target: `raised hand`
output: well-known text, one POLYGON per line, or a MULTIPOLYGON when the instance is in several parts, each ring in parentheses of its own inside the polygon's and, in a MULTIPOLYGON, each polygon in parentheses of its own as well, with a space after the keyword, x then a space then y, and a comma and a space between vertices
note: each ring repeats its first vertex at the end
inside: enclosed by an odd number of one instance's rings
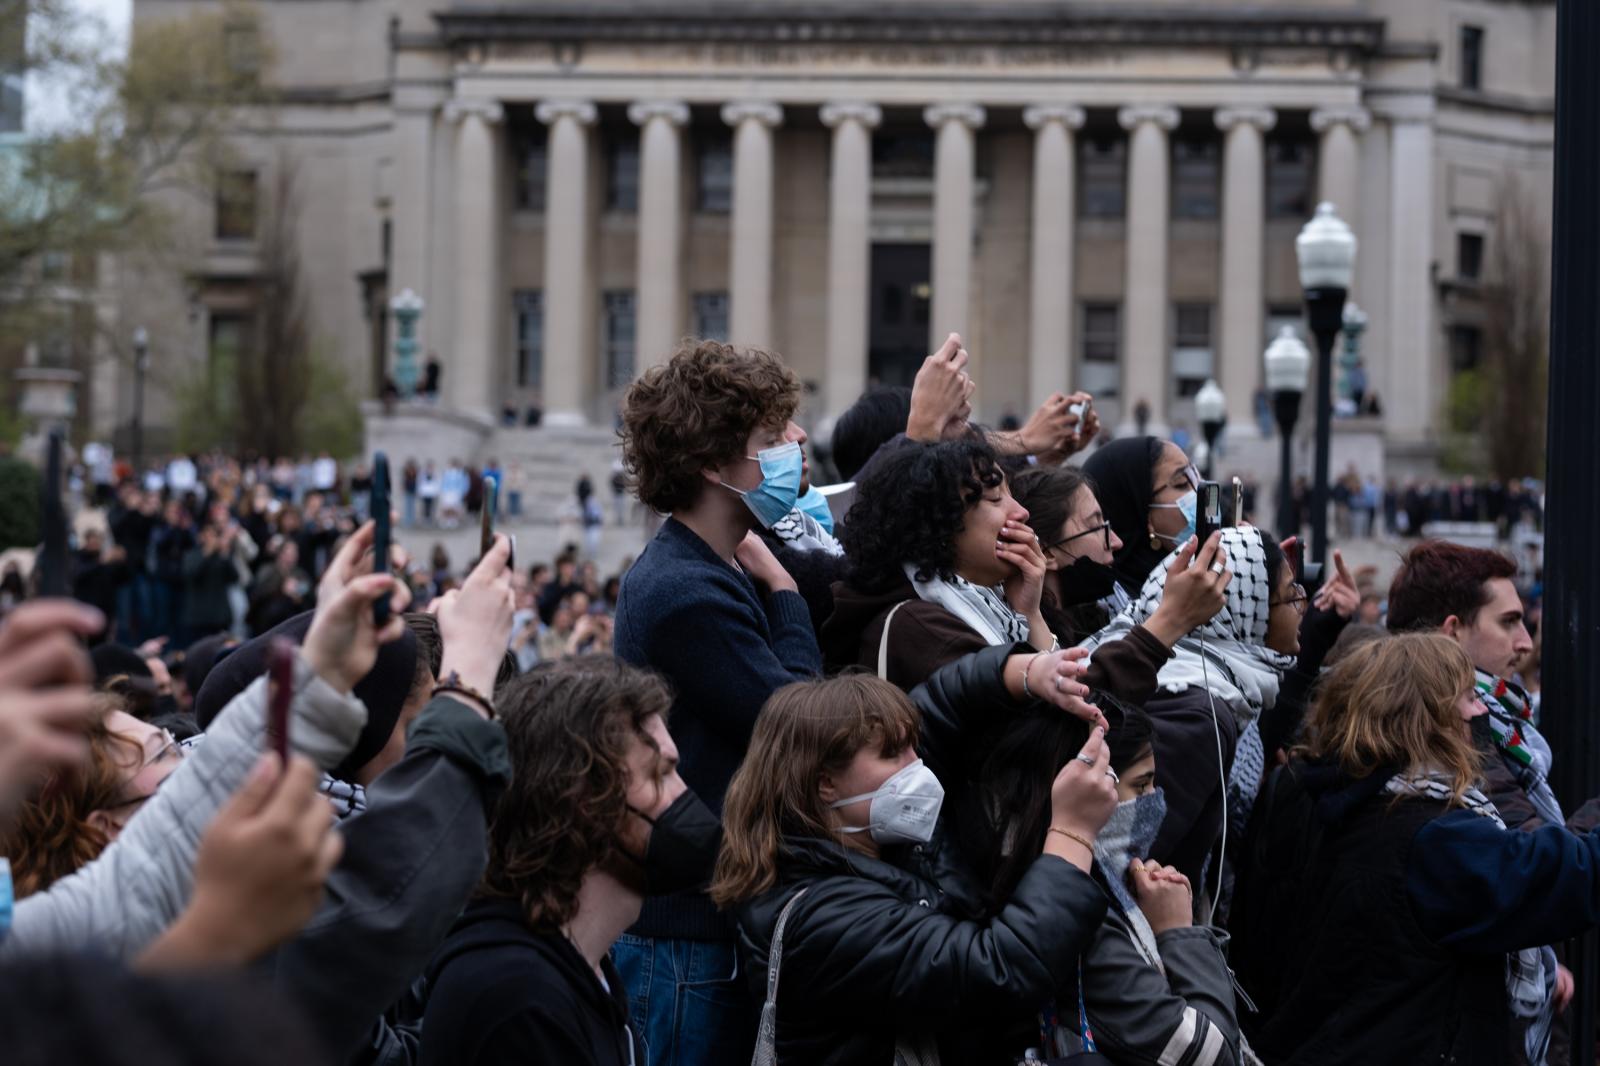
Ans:
POLYGON ((1024 653, 1008 657, 1004 675, 1008 691, 1016 699, 1031 697, 1050 704, 1089 723, 1108 730, 1109 726, 1100 709, 1085 701, 1091 690, 1079 680, 1088 670, 1088 650, 1081 648, 1069 648, 1045 653, 1024 653))
MULTIPOLYGON (((1187 927, 1193 924, 1193 893, 1186 876, 1169 866, 1135 858, 1130 864, 1127 872, 1132 883, 1136 902, 1150 924, 1154 932, 1158 934, 1169 929, 1187 927)), ((1116 871, 1109 871, 1110 876, 1117 876, 1116 871)))
POLYGON ((1092 841, 1113 813, 1117 803, 1117 794, 1109 763, 1109 748, 1105 741, 1105 729, 1097 726, 1091 730, 1090 738, 1078 755, 1068 760, 1052 783, 1052 826, 1063 827, 1092 841))
POLYGON ((1361 596, 1355 581, 1347 567, 1341 551, 1335 549, 1333 553, 1335 572, 1332 579, 1324 583, 1313 599, 1313 606, 1322 611, 1330 611, 1347 620, 1353 617, 1360 603, 1361 596))
POLYGON ((963 347, 959 334, 951 333, 938 351, 928 356, 917 373, 912 388, 911 408, 906 431, 910 439, 926 443, 933 443, 951 436, 965 424, 971 413, 970 400, 976 384, 964 370, 970 355, 963 347))
POLYGON ((303 645, 303 653, 315 672, 338 691, 347 693, 373 668, 380 645, 399 638, 406 627, 401 614, 410 601, 410 589, 390 573, 372 573, 372 553, 375 525, 370 520, 348 538, 328 567, 318 587, 317 609, 303 645), (390 616, 381 629, 374 624, 372 604, 384 596, 390 597, 390 616))
POLYGON ((82 762, 89 754, 85 733, 98 708, 91 688, 93 668, 78 638, 98 633, 106 624, 100 611, 70 600, 43 599, 24 604, 12 612, 0 630, 0 814, 52 769, 82 762))
POLYGON ((1225 549, 1221 546, 1221 532, 1213 532, 1202 547, 1193 536, 1182 547, 1169 565, 1161 603, 1144 625, 1147 631, 1169 647, 1195 628, 1204 624, 1216 615, 1226 603, 1225 590, 1232 576, 1225 549))
POLYGON ((461 587, 446 594, 436 611, 442 645, 441 679, 457 674, 461 683, 492 699, 495 677, 508 645, 515 609, 515 594, 512 587, 512 572, 509 566, 510 540, 505 534, 496 534, 494 544, 468 575, 461 587))
POLYGON ((735 559, 750 577, 764 585, 772 592, 781 590, 798 591, 798 587, 793 578, 781 564, 761 537, 752 531, 747 534, 735 550, 735 559))

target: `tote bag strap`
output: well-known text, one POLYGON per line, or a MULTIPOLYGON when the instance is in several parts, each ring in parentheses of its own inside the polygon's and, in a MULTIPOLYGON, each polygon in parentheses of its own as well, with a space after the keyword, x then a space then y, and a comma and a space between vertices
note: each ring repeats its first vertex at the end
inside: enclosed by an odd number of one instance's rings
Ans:
POLYGON ((783 938, 788 916, 808 889, 800 889, 785 905, 780 913, 773 935, 769 952, 766 996, 762 1009, 755 1049, 751 1062, 753 1066, 776 1066, 777 1059, 775 1049, 777 996, 783 949, 783 938))
POLYGON ((877 676, 881 679, 887 680, 888 656, 890 625, 894 616, 901 608, 911 601, 905 600, 895 605, 889 612, 885 619, 880 640, 877 669, 877 676))

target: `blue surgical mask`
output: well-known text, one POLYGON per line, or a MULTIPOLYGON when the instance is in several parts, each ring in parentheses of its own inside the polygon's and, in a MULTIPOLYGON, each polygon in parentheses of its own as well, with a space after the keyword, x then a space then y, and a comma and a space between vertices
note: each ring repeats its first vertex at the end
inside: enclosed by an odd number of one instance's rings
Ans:
POLYGON ((804 495, 800 496, 797 502, 797 506, 800 510, 809 515, 825 530, 831 534, 834 528, 833 517, 826 498, 814 485, 804 495))
POLYGON ((1186 523, 1182 531, 1175 537, 1170 537, 1157 533, 1156 536, 1171 540, 1175 547, 1185 544, 1196 532, 1197 494, 1194 490, 1189 490, 1174 503, 1152 503, 1149 507, 1164 509, 1175 508, 1179 510, 1186 523))
POLYGON ((804 458, 799 442, 790 442, 783 445, 761 450, 756 456, 746 456, 760 464, 762 480, 755 488, 745 491, 723 482, 724 486, 741 497, 763 527, 770 529, 796 507, 804 464, 804 458))

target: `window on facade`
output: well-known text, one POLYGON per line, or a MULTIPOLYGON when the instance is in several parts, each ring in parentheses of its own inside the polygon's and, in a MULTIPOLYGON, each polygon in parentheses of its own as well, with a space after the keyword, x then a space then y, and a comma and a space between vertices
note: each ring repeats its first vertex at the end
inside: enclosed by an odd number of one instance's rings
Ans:
POLYGON ((694 313, 695 335, 701 338, 726 342, 729 334, 729 301, 727 292, 704 292, 695 294, 693 299, 694 313))
POLYGON ((726 214, 731 210, 733 183, 732 143, 728 137, 714 137, 700 143, 697 154, 697 208, 701 213, 726 214))
POLYGON ((1176 304, 1174 320, 1175 328, 1172 370, 1178 396, 1187 398, 1195 395, 1214 372, 1212 337, 1212 309, 1210 304, 1176 304))
POLYGON ((1468 325, 1457 325, 1450 328, 1450 354, 1452 369, 1457 372, 1476 370, 1480 366, 1482 355, 1482 332, 1479 327, 1468 325))
POLYGON ((1214 137, 1178 135, 1172 142, 1173 167, 1172 188, 1173 218, 1212 219, 1219 215, 1221 145, 1219 140, 1214 137))
POLYGON ((1080 361, 1079 387, 1098 397, 1116 397, 1120 384, 1120 309, 1118 305, 1090 303, 1083 306, 1080 361))
POLYGON ((1484 33, 1483 27, 1472 25, 1463 25, 1460 30, 1460 45, 1459 68, 1460 87, 1464 89, 1477 90, 1482 89, 1482 68, 1484 33))
POLYGON ((608 387, 614 389, 624 388, 632 381, 635 370, 636 342, 636 299, 633 290, 614 290, 603 293, 603 316, 602 331, 608 387))
POLYGON ((1266 192, 1268 217, 1308 219, 1313 214, 1315 189, 1315 142, 1309 137, 1286 136, 1268 139, 1266 143, 1266 192))
POLYGON ((637 212, 639 189, 639 155, 637 139, 619 139, 611 140, 607 153, 607 210, 632 213, 637 212))
POLYGON ((546 203, 546 184, 548 171, 547 136, 543 126, 522 126, 513 133, 510 147, 513 170, 513 191, 517 210, 543 213, 546 203))
POLYGON ((252 170, 232 170, 220 172, 215 193, 215 238, 221 240, 250 240, 255 238, 257 215, 257 173, 252 170))
POLYGON ((223 27, 224 58, 229 72, 239 85, 252 85, 259 81, 262 65, 263 51, 259 24, 252 18, 241 17, 230 19, 223 27))
POLYGON ((893 130, 874 134, 872 140, 873 178, 932 178, 934 170, 934 137, 931 130, 923 131, 897 132, 893 130))
POLYGON ((1465 281, 1478 281, 1482 275, 1484 244, 1484 238, 1481 234, 1461 233, 1457 237, 1457 279, 1465 281))
POLYGON ((1087 135, 1079 137, 1079 162, 1080 216, 1088 218, 1123 218, 1125 211, 1125 195, 1127 142, 1125 138, 1107 133, 1103 135, 1087 135))
POLYGON ((543 351, 543 307, 541 290, 519 290, 513 293, 516 380, 519 387, 537 390, 542 389, 543 351))

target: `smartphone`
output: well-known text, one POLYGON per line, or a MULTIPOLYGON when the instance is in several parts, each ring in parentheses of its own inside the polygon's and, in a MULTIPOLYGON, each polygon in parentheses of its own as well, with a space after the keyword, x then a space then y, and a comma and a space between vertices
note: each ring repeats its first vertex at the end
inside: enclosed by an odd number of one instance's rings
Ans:
POLYGON ((1313 595, 1321 583, 1322 564, 1305 562, 1303 545, 1297 535, 1286 542, 1285 553, 1298 583, 1306 590, 1308 595, 1313 595))
POLYGON ((1092 399, 1069 405, 1069 413, 1077 416, 1077 421, 1074 427, 1074 439, 1081 441, 1085 423, 1089 411, 1092 406, 1092 399))
POLYGON ((60 430, 52 430, 48 436, 45 472, 40 491, 41 549, 37 566, 38 579, 37 594, 42 597, 64 597, 68 595, 67 562, 68 535, 66 514, 62 499, 62 460, 63 442, 60 430))
POLYGON ((483 480, 483 504, 481 514, 480 545, 480 559, 486 556, 494 544, 494 529, 498 499, 498 480, 492 476, 486 476, 483 480))
POLYGON ((1198 546, 1203 547, 1213 532, 1222 527, 1223 521, 1222 493, 1220 484, 1213 481, 1202 481, 1197 489, 1196 522, 1196 534, 1198 546))
POLYGON ((286 767, 290 751, 290 732, 295 644, 279 636, 270 642, 268 650, 268 707, 267 738, 272 750, 276 751, 286 767))
MULTIPOLYGON (((392 530, 391 521, 389 464, 385 453, 380 451, 375 454, 369 508, 375 524, 373 551, 374 551, 374 573, 388 573, 390 568, 392 530)), ((374 624, 381 627, 387 623, 390 615, 390 596, 384 596, 374 602, 374 624)))
POLYGON ((1241 479, 1236 476, 1231 479, 1232 492, 1233 494, 1231 512, 1231 521, 1227 524, 1235 528, 1244 524, 1244 488, 1241 479))

